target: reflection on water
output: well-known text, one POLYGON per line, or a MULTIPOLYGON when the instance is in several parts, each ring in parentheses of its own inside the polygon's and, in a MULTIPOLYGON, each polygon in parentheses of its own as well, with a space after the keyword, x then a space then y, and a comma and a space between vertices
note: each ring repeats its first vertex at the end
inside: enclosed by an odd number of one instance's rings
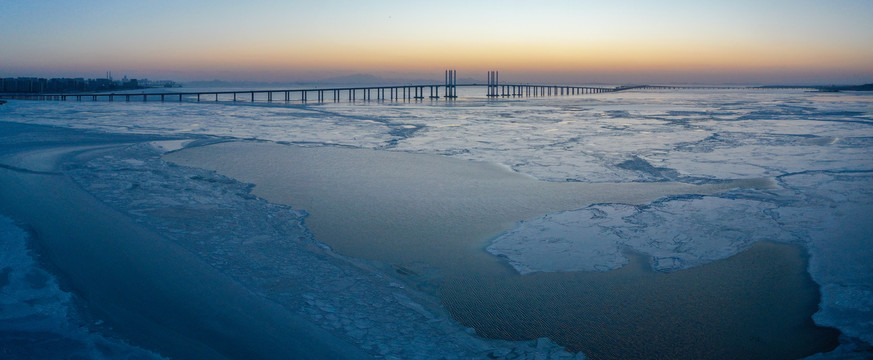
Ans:
POLYGON ((255 185, 255 195, 309 211, 306 224, 316 237, 346 255, 391 263, 413 283, 431 278, 422 288, 435 288, 445 306, 457 320, 489 338, 530 339, 546 336, 573 350, 581 350, 594 359, 661 358, 737 358, 790 359, 834 348, 838 332, 814 326, 810 318, 818 302, 817 288, 806 272, 806 261, 801 250, 786 245, 760 244, 745 253, 700 267, 669 274, 652 273, 646 260, 632 255, 630 264, 619 270, 603 273, 552 273, 521 276, 495 256, 483 251, 486 241, 520 220, 603 202, 646 203, 668 195, 690 193, 709 194, 724 190, 724 185, 694 186, 670 183, 618 184, 552 183, 537 181, 496 166, 433 156, 335 148, 304 148, 260 144, 230 143, 190 149, 167 155, 167 159, 181 164, 207 168, 255 185), (439 277, 415 275, 437 273, 439 277))

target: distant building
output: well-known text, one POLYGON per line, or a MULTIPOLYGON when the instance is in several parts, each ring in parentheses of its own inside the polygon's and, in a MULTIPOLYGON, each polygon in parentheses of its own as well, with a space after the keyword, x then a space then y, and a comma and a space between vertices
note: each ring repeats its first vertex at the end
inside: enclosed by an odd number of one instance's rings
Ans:
POLYGON ((8 78, 2 79, 2 83, 0 86, 3 90, 3 92, 11 92, 34 93, 46 91, 45 90, 48 81, 45 79, 26 77, 22 77, 18 78, 8 78))
POLYGON ((29 77, 7 78, 0 78, 0 92, 7 93, 62 93, 85 92, 94 92, 139 89, 149 87, 178 87, 177 83, 170 80, 154 81, 150 81, 146 79, 130 79, 126 76, 120 81, 109 79, 110 73, 107 73, 107 78, 94 79, 74 78, 54 78, 50 79, 29 77))

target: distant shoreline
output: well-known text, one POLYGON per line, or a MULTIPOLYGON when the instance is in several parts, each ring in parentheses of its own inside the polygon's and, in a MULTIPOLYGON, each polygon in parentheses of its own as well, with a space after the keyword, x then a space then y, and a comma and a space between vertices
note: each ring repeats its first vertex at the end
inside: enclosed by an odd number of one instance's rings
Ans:
MULTIPOLYGON (((863 91, 861 92, 873 91, 873 83, 860 85, 830 85, 826 86, 822 85, 773 85, 751 86, 748 88, 771 89, 814 89, 818 92, 863 91)), ((100 89, 87 92, 88 94, 107 93, 113 93, 119 90, 155 89, 164 88, 181 88, 186 85, 181 84, 177 84, 171 87, 142 87, 135 89, 100 89)), ((40 92, 18 93, 0 91, 0 94, 24 94, 33 95, 56 94, 75 94, 78 92, 40 92)), ((249 86, 257 83, 243 82, 221 82, 230 86, 233 84, 243 84, 249 86)), ((0 101, 1 106, 6 101, 0 101)))
POLYGON ((873 91, 873 83, 868 84, 858 85, 827 85, 829 86, 819 85, 806 86, 798 85, 770 85, 760 86, 760 88, 768 89, 769 88, 812 88, 816 89, 821 92, 829 92, 852 91, 873 91))

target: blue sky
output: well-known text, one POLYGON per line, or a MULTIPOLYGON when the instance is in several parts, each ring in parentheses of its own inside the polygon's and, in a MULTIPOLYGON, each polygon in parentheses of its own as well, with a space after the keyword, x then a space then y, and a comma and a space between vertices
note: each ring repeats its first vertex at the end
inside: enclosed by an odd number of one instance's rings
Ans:
POLYGON ((109 70, 118 75, 186 80, 226 79, 230 80, 295 81, 358 73, 397 77, 440 77, 444 69, 458 69, 461 76, 484 77, 487 70, 498 69, 506 78, 520 81, 691 82, 803 82, 854 83, 873 82, 873 0, 797 1, 286 1, 14 1, 0 0, 0 76, 99 76, 109 70))

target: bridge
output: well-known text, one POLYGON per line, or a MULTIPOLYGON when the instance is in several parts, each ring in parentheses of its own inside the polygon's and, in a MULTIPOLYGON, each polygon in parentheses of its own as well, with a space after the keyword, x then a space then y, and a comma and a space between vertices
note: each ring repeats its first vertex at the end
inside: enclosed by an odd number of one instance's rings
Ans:
POLYGON ((563 96, 615 92, 636 89, 762 89, 750 87, 721 87, 642 85, 609 87, 531 84, 500 84, 498 71, 489 71, 486 84, 473 83, 463 84, 457 83, 457 70, 446 70, 444 84, 407 85, 290 89, 172 92, 129 92, 57 93, 53 94, 37 93, 0 93, 0 99, 64 101, 136 101, 221 102, 304 102, 315 101, 319 103, 347 101, 352 102, 359 100, 368 101, 410 101, 427 99, 439 99, 441 91, 444 99, 458 99, 457 89, 465 87, 484 88, 487 98, 563 96))

